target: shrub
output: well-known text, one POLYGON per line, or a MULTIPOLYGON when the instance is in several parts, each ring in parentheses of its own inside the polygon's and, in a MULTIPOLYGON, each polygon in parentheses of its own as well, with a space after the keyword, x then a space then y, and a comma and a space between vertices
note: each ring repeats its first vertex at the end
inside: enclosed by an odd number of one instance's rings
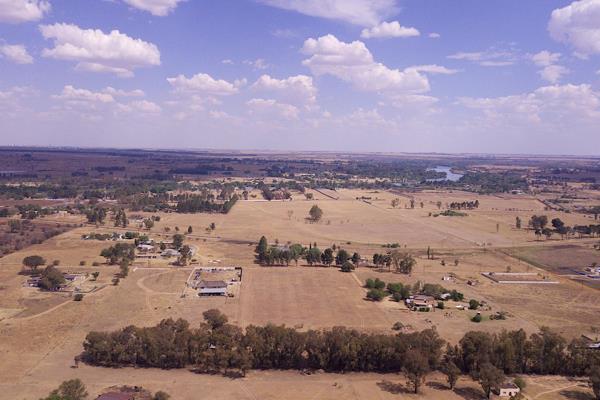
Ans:
POLYGON ((92 266, 96 267, 101 265, 100 264, 100 263, 96 261, 95 260, 92 264, 92 266))
POLYGON ((443 301, 439 301, 437 304, 437 308, 440 309, 445 309, 445 305, 443 301))
POLYGON ((477 300, 473 299, 472 298, 469 302, 469 309, 474 310, 478 309, 480 305, 480 304, 477 300))
POLYGON ((383 290, 375 288, 368 291, 367 296, 368 299, 375 301, 379 301, 383 300, 384 297, 385 299, 386 294, 383 290))
POLYGON ((86 265, 86 261, 83 260, 79 262, 80 267, 81 266, 85 266, 86 265))
POLYGON ((81 301, 83 299, 84 295, 80 293, 78 293, 74 295, 73 300, 76 301, 81 301))
POLYGON ((514 384, 522 391, 525 389, 526 385, 526 383, 524 379, 520 377, 516 377, 513 381, 514 384))
POLYGON ((482 321, 482 317, 479 313, 475 315, 471 320, 473 322, 480 323, 482 321))
POLYGON ((385 282, 381 281, 378 277, 374 280, 370 278, 366 280, 366 285, 365 283, 366 288, 373 289, 378 289, 383 290, 381 289, 385 288, 385 282))

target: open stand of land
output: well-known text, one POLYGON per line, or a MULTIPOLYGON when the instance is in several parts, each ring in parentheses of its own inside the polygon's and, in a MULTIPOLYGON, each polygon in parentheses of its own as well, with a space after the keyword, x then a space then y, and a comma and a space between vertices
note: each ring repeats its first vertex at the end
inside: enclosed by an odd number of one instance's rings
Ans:
MULTIPOLYGON (((361 330, 392 333, 391 326, 399 321, 415 330, 435 326, 441 337, 455 344, 468 329, 490 332, 522 328, 530 334, 545 325, 572 339, 600 325, 600 292, 561 273, 562 257, 571 268, 582 268, 587 259, 568 256, 575 252, 595 257, 591 239, 537 240, 530 230, 514 228, 516 215, 526 221, 533 213, 548 213, 537 199, 526 196, 490 196, 454 191, 430 191, 413 194, 417 204, 423 201, 424 207, 406 208, 401 198, 399 207, 391 208, 390 201, 398 195, 387 191, 338 190, 334 198, 315 192, 314 201, 296 195, 292 201, 271 202, 241 201, 227 214, 161 214, 161 220, 145 233, 157 239, 170 237, 163 228, 191 225, 194 233, 187 235, 186 242, 198 248, 198 265, 242 265, 243 281, 236 296, 203 298, 193 295, 181 296, 193 267, 176 267, 161 259, 137 262, 117 287, 111 284, 112 275, 118 271, 118 266, 91 266, 93 262, 105 262, 99 255, 108 242, 82 241, 82 234, 116 230, 111 227, 79 227, 0 259, 0 398, 37 399, 56 387, 61 381, 79 376, 93 395, 115 384, 141 385, 151 390, 167 390, 174 398, 261 399, 414 398, 404 388, 404 378, 396 375, 366 374, 324 374, 304 375, 295 372, 255 371, 240 379, 195 374, 185 370, 176 371, 97 368, 83 365, 72 369, 74 357, 82 351, 82 344, 87 332, 115 330, 127 325, 150 326, 165 318, 185 318, 194 326, 202 321, 202 311, 218 307, 235 325, 283 324, 301 329, 318 329, 341 325, 361 330), (338 268, 310 267, 302 260, 287 267, 262 267, 253 263, 253 249, 261 234, 281 243, 316 243, 323 248, 336 245, 367 257, 385 251, 382 244, 399 243, 400 250, 413 253, 418 263, 410 276, 362 266, 351 273, 341 273, 338 268), (366 291, 362 286, 367 278, 414 284, 418 281, 438 284, 464 293, 466 299, 484 300, 490 308, 481 312, 485 317, 502 310, 508 314, 507 320, 485 320, 477 325, 470 321, 475 311, 452 308, 425 313, 411 312, 402 304, 387 299, 379 303, 365 300, 366 291), (100 270, 97 289, 76 303, 68 294, 46 293, 22 286, 27 277, 18 274, 24 256, 42 253, 47 260, 61 259, 61 268, 89 273, 100 270), (536 273, 559 283, 550 285, 500 284, 482 276, 483 271, 501 273, 509 270, 514 273, 536 273), (429 216, 438 211, 437 202, 475 200, 481 205, 464 217, 429 216), (318 204, 325 214, 319 223, 308 223, 305 218, 312 204, 318 204), (424 255, 428 246, 434 250, 433 261, 424 255), (205 227, 214 222, 216 231, 206 233, 205 227), (356 199, 363 196, 372 198, 367 202, 356 199)), ((559 378, 531 377, 525 394, 532 399, 556 399, 587 392, 580 382, 559 378)), ((442 377, 434 373, 423 390, 423 397, 432 399, 473 398, 481 394, 478 385, 463 377, 454 393, 444 389, 442 377)), ((569 224, 586 223, 582 215, 551 212, 569 224)))

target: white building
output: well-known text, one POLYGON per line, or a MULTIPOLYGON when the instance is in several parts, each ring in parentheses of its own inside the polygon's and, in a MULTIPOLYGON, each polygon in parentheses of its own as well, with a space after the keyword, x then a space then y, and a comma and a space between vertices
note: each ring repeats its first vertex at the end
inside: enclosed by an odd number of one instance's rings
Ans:
POLYGON ((514 383, 510 382, 511 383, 506 383, 500 386, 498 395, 501 397, 511 397, 515 396, 520 392, 520 388, 516 385, 514 383))

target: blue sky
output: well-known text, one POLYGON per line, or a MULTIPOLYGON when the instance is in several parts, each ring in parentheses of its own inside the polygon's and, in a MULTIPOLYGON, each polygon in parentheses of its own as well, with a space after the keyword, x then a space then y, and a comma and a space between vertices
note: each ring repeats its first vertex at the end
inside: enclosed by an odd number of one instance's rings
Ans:
POLYGON ((599 154, 600 143, 600 0, 561 1, 557 0, 239 0, 217 1, 189 0, 0 0, 0 144, 70 146, 371 151, 400 152, 476 152, 574 154, 599 154))

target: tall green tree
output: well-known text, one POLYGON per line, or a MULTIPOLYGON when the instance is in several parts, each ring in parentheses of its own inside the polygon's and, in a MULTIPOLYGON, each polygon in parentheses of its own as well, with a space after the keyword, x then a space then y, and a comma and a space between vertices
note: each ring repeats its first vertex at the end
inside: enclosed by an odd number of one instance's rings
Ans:
POLYGON ((314 222, 316 222, 320 221, 323 215, 323 211, 317 205, 313 205, 309 211, 309 215, 310 219, 314 222))
POLYGON ((424 382, 426 376, 430 371, 427 358, 419 350, 413 349, 407 351, 404 360, 404 364, 403 371, 406 378, 413 387, 415 395, 419 392, 419 389, 424 382))
POLYGON ((494 366, 490 362, 483 364, 479 371, 479 376, 478 380, 487 398, 489 399, 491 394, 492 390, 499 387, 504 381, 505 377, 502 371, 494 366))
POLYGON ((28 256, 23 259, 23 263, 26 267, 30 268, 32 273, 36 273, 38 268, 41 266, 46 264, 46 260, 42 257, 38 255, 31 255, 33 256, 28 256))
POLYGON ((62 382, 59 387, 51 392, 49 396, 40 400, 84 400, 88 397, 88 393, 85 386, 81 380, 77 379, 62 382))

